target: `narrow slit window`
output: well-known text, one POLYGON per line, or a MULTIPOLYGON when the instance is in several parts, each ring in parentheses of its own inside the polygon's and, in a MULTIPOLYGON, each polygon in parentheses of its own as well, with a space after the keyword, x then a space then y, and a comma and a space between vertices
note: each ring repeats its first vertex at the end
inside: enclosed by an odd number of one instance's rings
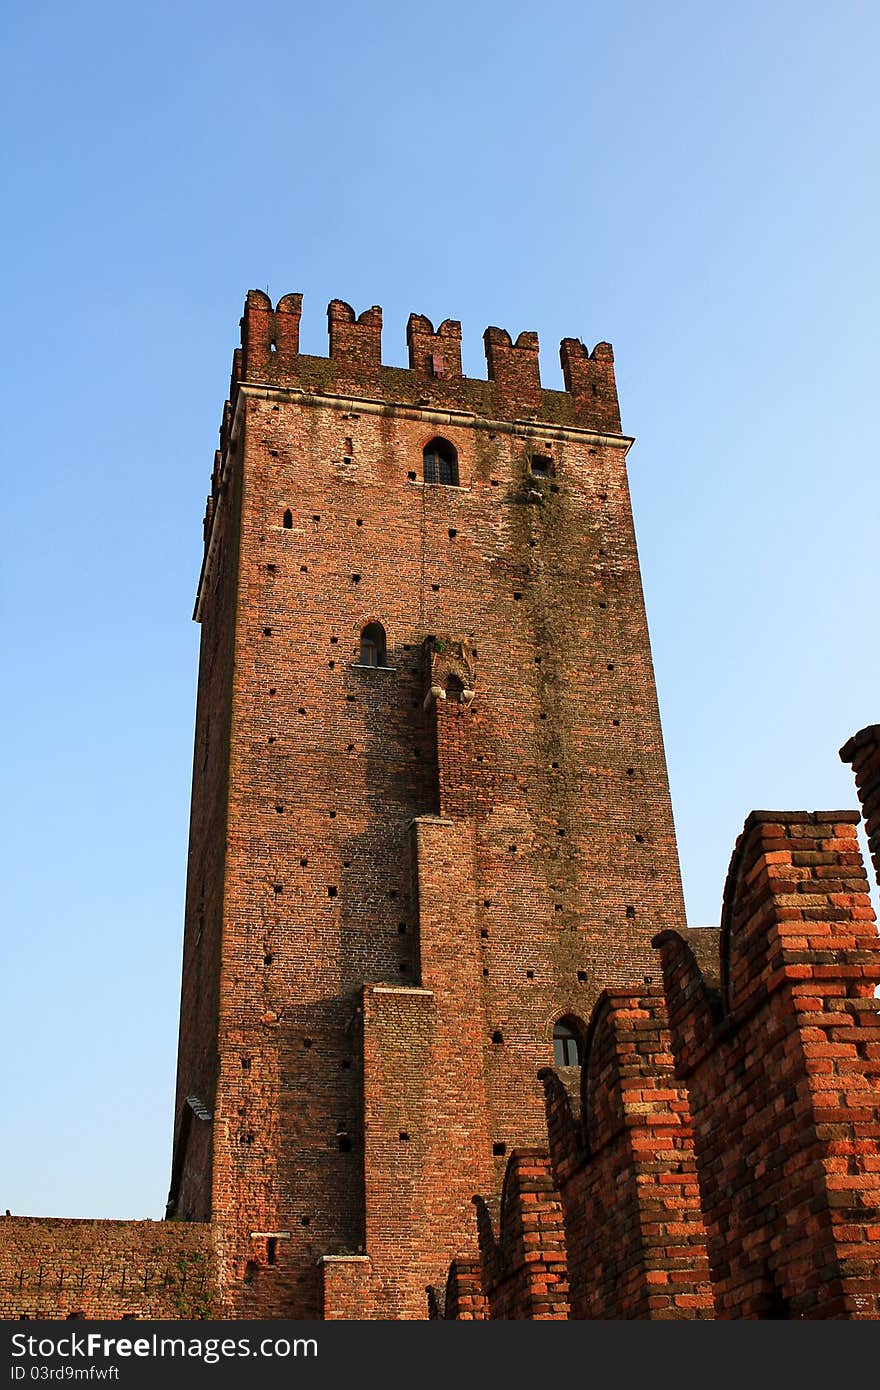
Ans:
POLYGON ((457 486, 459 481, 457 453, 453 445, 443 438, 437 437, 428 442, 423 451, 423 481, 428 484, 457 486))
POLYGON ((386 663, 386 636, 384 628, 378 623, 371 623, 364 627, 361 634, 360 647, 360 665, 375 667, 384 667, 386 663))

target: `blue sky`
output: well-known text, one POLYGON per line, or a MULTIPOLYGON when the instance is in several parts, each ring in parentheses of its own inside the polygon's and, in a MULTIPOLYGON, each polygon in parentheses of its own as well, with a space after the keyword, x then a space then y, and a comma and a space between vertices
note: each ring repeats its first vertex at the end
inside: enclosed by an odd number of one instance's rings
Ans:
POLYGON ((403 365, 408 312, 461 319, 465 371, 483 376, 482 331, 489 324, 540 332, 545 385, 560 387, 558 340, 613 341, 625 430, 636 435, 630 474, 690 923, 715 923, 732 843, 751 807, 816 809, 857 804, 837 749, 854 730, 880 719, 876 557, 880 492, 874 439, 878 368, 876 4, 744 0, 736 6, 642 0, 353 5, 157 3, 144 7, 34 0, 8 9, 4 23, 5 509, 2 586, 7 675, 0 689, 7 740, 2 817, 4 923, 2 1010, 7 1136, 0 1150, 0 1208, 31 1215, 161 1216, 168 1185, 198 630, 190 618, 200 558, 200 523, 243 297, 249 286, 304 293, 303 350, 325 353, 327 300, 385 308, 384 360, 403 365))

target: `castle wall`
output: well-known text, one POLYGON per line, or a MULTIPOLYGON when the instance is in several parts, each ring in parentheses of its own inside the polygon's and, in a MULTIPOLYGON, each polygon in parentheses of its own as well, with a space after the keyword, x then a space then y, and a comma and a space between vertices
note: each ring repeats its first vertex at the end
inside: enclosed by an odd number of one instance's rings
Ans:
POLYGON ((478 1258, 464 1259, 457 1257, 451 1264, 445 1287, 442 1291, 442 1298, 438 1299, 435 1294, 431 1301, 431 1317, 435 1319, 458 1320, 487 1320, 489 1316, 489 1305, 483 1288, 481 1267, 478 1258))
MULTIPOLYGON (((489 1319, 560 1320, 570 1317, 562 1203, 554 1186, 548 1155, 537 1149, 519 1149, 512 1154, 507 1166, 500 1203, 497 1240, 494 1233, 489 1207, 482 1200, 477 1202, 481 1263, 481 1282, 489 1319)), ((466 1272, 466 1264, 456 1261, 454 1281, 460 1288, 466 1272)), ((451 1302, 446 1317, 462 1315, 461 1298, 451 1302)))
MULTIPOLYGON (((459 1252, 476 1251, 471 1196, 493 1181, 483 1060, 484 1020, 473 1006, 481 991, 480 951, 474 923, 473 826, 427 816, 412 825, 412 860, 417 889, 417 918, 421 988, 378 984, 366 985, 363 996, 365 1243, 371 1259, 374 1317, 427 1316, 426 1288, 459 1252)), ((324 1316, 333 1315, 334 1306, 325 1301, 324 1316)))
POLYGON ((232 724, 232 679, 239 555, 240 475, 226 462, 228 476, 221 498, 220 479, 225 457, 217 453, 214 472, 216 495, 209 498, 205 522, 206 558, 212 565, 199 602, 202 627, 197 696, 183 952, 173 1161, 168 1206, 169 1215, 186 1220, 209 1221, 212 1211, 213 1113, 216 1101, 221 943, 223 933, 230 736, 232 724))
POLYGON ((572 1318, 710 1318, 712 1309, 704 1223, 700 1207, 688 1096, 673 1074, 665 1005, 659 989, 604 994, 594 1013, 581 1079, 581 1106, 572 1107, 570 1095, 554 1071, 544 1072, 551 1160, 564 1211, 572 1318))
POLYGON ((0 1217, 0 1317, 5 1319, 126 1318, 182 1319, 210 1316, 217 1306, 216 1277, 210 1227, 205 1224, 0 1217))
MULTIPOLYGON (((875 1318, 880 1316, 880 1029, 877 1018, 880 950, 851 813, 753 813, 736 847, 725 891, 717 985, 711 933, 686 931, 625 467, 611 347, 562 341, 563 392, 542 387, 536 334, 486 330, 487 381, 462 377, 459 324, 410 316, 407 370, 381 364, 381 310, 329 305, 329 358, 299 354, 300 298, 248 298, 208 498, 196 617, 202 623, 170 1222, 0 1220, 0 1314, 6 1317, 573 1318, 875 1318), (568 1019, 584 1042, 583 1069, 551 1070, 554 1022, 568 1019), (424 483, 422 450, 440 435, 457 453, 455 485, 424 483), (361 660, 361 630, 381 622, 388 641, 379 666, 361 660), (660 950, 664 993, 650 984, 660 950)), ((880 734, 874 725, 847 742, 880 879, 880 734)))
POLYGON ((496 1240, 488 1203, 478 1203, 481 1261, 478 1271, 461 1260, 453 1263, 446 1292, 445 1317, 617 1319, 638 1318, 661 1320, 713 1317, 713 1303, 687 1093, 674 1077, 664 1000, 659 990, 605 993, 595 1008, 581 1072, 544 1070, 549 1150, 516 1150, 508 1163, 496 1240))
POLYGON ((510 1158, 498 1242, 492 1237, 488 1203, 480 1204, 481 1263, 454 1261, 446 1284, 445 1317, 546 1317, 530 1294, 550 1261, 567 1271, 571 1318, 876 1319, 880 1310, 880 1027, 875 989, 880 979, 880 948, 856 835, 857 813, 754 813, 748 819, 733 855, 725 892, 721 932, 658 933, 665 990, 608 992, 596 1007, 580 1078, 583 1107, 579 1114, 570 1074, 546 1070, 549 1159, 539 1151, 510 1158), (698 962, 717 938, 720 948, 720 989, 698 962), (520 1178, 521 1157, 550 1177, 533 1192, 520 1178))
POLYGON ((717 1317, 876 1318, 880 1309, 880 1117, 877 1106, 880 1033, 874 989, 880 981, 880 949, 855 830, 856 812, 788 813, 752 812, 733 855, 725 893, 721 937, 721 999, 713 1002, 687 944, 674 934, 659 935, 677 1075, 687 1082, 693 1126, 717 1317))

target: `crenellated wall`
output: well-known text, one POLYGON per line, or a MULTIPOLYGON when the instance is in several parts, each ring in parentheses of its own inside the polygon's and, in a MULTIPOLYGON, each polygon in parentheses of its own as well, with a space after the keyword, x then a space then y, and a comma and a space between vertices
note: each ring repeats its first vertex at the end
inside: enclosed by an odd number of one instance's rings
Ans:
MULTIPOLYGON (((516 1151, 508 1162, 497 1241, 486 1202, 478 1203, 481 1254, 480 1289, 491 1318, 571 1317, 577 1319, 672 1319, 712 1317, 713 1308, 686 1090, 674 1078, 663 996, 659 990, 635 990, 603 994, 593 1013, 581 1072, 544 1070, 549 1150, 516 1151)), ((457 1290, 470 1273, 469 1305, 447 1293, 446 1317, 474 1316, 473 1271, 456 1265, 451 1272, 451 1287, 457 1290)))
MULTIPOLYGON (((876 1319, 880 1314, 880 1032, 874 991, 880 981, 880 948, 855 830, 858 814, 753 812, 737 843, 725 888, 721 932, 658 933, 664 988, 608 992, 594 1010, 580 1076, 581 1115, 571 1074, 545 1070, 551 1187, 540 1193, 546 1211, 562 1210, 571 1318, 876 1319), (715 941, 720 951, 720 970, 703 969, 715 941)), ((489 1317, 536 1317, 527 1295, 532 1261, 561 1260, 556 1224, 531 1221, 532 1243, 489 1239, 487 1211, 480 1218, 482 1265, 453 1266, 446 1296, 446 1317, 478 1316, 482 1296, 489 1317)), ((517 1232, 535 1215, 514 1158, 508 1168, 503 1228, 517 1232)), ((542 1162, 540 1151, 527 1155, 534 1166, 542 1162)))
POLYGON ((517 419, 620 435, 621 425, 611 344, 601 341, 590 351, 579 339, 567 338, 559 346, 564 390, 544 389, 540 378, 538 334, 522 331, 514 343, 506 330, 492 326, 484 332, 487 380, 463 377, 461 369, 461 323, 445 319, 436 331, 428 317, 411 313, 406 328, 409 369, 382 365, 382 309, 377 305, 358 314, 343 300, 332 300, 327 311, 329 338, 328 357, 313 357, 299 352, 302 294, 286 294, 275 306, 264 292, 252 289, 247 295, 241 323, 241 347, 235 351, 205 521, 206 541, 221 490, 239 386, 260 385, 299 392, 304 398, 323 397, 329 406, 335 397, 357 396, 448 413, 466 423, 474 417, 503 422, 517 419))
POLYGON ((644 988, 603 994, 593 1014, 582 1067, 580 1093, 576 1104, 556 1071, 543 1072, 553 1170, 564 1208, 573 1318, 633 1318, 669 1319, 712 1316, 704 1228, 700 1210, 687 1094, 673 1074, 664 1000, 659 989, 644 988))
MULTIPOLYGON (((539 1149, 519 1149, 512 1153, 507 1165, 500 1203, 496 1238, 489 1205, 481 1198, 476 1198, 480 1251, 481 1280, 489 1319, 559 1320, 570 1317, 562 1204, 554 1185, 548 1156, 539 1149)), ((463 1288, 466 1265, 456 1267, 454 1281, 459 1290, 463 1288)), ((461 1294, 446 1314, 463 1317, 461 1294)), ((475 1313, 477 1306, 471 1289, 471 1303, 475 1313)))
POLYGON ((538 334, 521 331, 514 343, 506 330, 489 326, 484 335, 487 381, 464 378, 461 371, 461 324, 455 320, 445 319, 436 331, 428 317, 412 313, 406 326, 409 371, 382 366, 382 309, 377 305, 358 314, 343 300, 333 300, 328 307, 329 351, 327 360, 300 355, 298 342, 303 296, 289 293, 274 307, 263 291, 249 291, 241 324, 242 347, 233 366, 233 382, 261 382, 282 387, 335 386, 343 382, 381 382, 383 396, 393 384, 395 399, 426 402, 426 391, 439 403, 464 408, 495 402, 502 417, 518 411, 565 416, 567 423, 619 433, 620 424, 611 345, 603 342, 590 351, 578 339, 566 338, 559 346, 565 392, 544 390, 540 379, 538 334), (319 362, 326 364, 318 379, 319 362))
POLYGON ((674 932, 659 935, 677 1074, 688 1087, 718 1317, 877 1317, 880 1312, 880 1119, 877 1083, 880 1057, 875 988, 880 981, 880 950, 855 830, 859 815, 852 813, 752 813, 732 855, 721 920, 721 996, 708 990, 687 944, 674 932))
POLYGON ((457 1257, 451 1264, 445 1287, 440 1297, 436 1289, 429 1289, 429 1309, 432 1318, 451 1320, 486 1320, 490 1317, 488 1301, 483 1290, 481 1267, 478 1259, 464 1259, 457 1257))

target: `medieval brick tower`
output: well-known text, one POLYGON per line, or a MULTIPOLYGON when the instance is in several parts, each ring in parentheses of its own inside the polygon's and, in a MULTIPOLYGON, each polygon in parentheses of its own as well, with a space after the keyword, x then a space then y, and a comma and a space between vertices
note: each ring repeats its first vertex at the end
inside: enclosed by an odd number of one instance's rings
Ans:
MULTIPOLYGON (((330 303, 328 358, 299 354, 300 297, 248 294, 209 497, 196 617, 202 623, 172 1178, 167 1222, 11 1217, 0 1219, 0 1318, 584 1319, 880 1318, 880 945, 852 810, 751 812, 733 851, 717 930, 686 929, 625 465, 610 347, 562 341, 563 392, 541 388, 536 335, 486 330, 487 381, 461 376, 459 324, 410 316, 408 370, 381 365, 381 311, 330 303)), ((880 724, 856 733, 840 752, 853 766, 875 868, 880 876, 880 724)))
POLYGON ((498 1191, 511 1147, 547 1140, 541 1067, 556 1063, 573 1064, 598 993, 658 972, 651 936, 684 926, 678 864, 627 482, 611 347, 562 341, 563 391, 541 387, 536 334, 486 330, 487 381, 461 376, 459 324, 409 317, 409 369, 381 365, 381 311, 330 303, 328 359, 299 354, 300 297, 248 294, 209 499, 196 616, 202 625, 182 997, 175 1149, 169 1215, 214 1224, 228 1309, 236 1316, 424 1318, 427 1287, 442 1284, 451 1260, 475 1248, 474 1193, 498 1191))

